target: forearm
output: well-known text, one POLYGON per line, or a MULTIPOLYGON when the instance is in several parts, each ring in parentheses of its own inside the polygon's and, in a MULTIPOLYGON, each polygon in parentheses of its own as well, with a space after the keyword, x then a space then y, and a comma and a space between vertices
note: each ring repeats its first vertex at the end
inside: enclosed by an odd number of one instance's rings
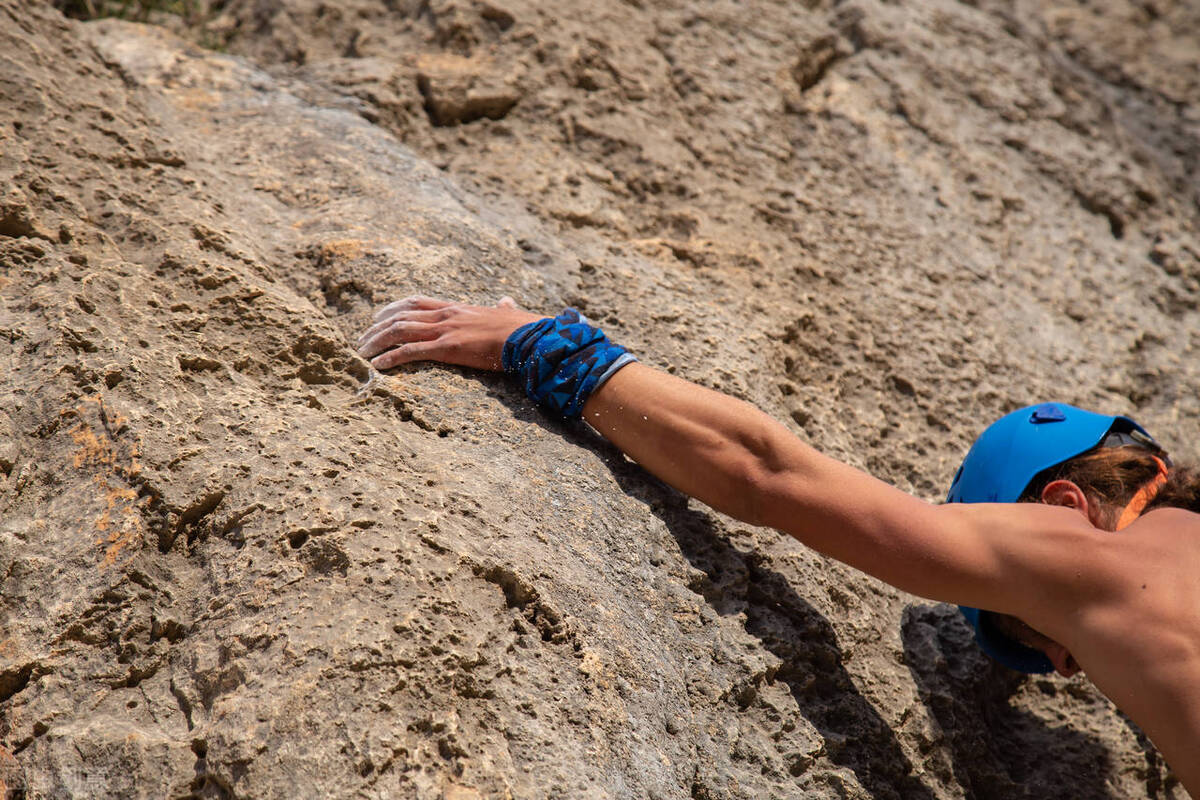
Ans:
POLYGON ((775 458, 774 445, 780 432, 790 437, 786 430, 774 430, 779 424, 749 404, 639 364, 631 364, 618 372, 585 403, 583 417, 590 425, 640 465, 670 485, 720 511, 753 524, 765 524, 757 485, 775 458))

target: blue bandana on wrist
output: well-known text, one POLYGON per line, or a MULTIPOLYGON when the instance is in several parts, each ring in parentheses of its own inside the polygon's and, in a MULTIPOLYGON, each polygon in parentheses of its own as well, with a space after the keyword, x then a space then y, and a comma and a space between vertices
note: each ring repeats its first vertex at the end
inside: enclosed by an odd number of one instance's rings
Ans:
POLYGON ((549 411, 565 419, 578 419, 589 396, 622 367, 637 360, 622 347, 609 341, 602 331, 594 327, 574 308, 568 308, 556 317, 542 319, 518 328, 506 340, 502 354, 502 364, 505 371, 522 378, 526 394, 549 411))

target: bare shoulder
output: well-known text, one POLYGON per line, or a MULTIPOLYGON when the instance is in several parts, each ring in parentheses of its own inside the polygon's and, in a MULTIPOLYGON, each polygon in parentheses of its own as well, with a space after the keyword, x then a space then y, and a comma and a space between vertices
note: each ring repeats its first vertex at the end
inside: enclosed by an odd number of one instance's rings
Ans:
POLYGON ((1126 529, 1127 533, 1143 530, 1158 532, 1164 532, 1168 530, 1176 530, 1189 533, 1194 536, 1200 536, 1200 514, 1186 509, 1178 508, 1157 508, 1146 513, 1126 529))
POLYGON ((1140 590, 1143 574, 1166 577, 1175 576, 1190 587, 1196 585, 1195 575, 1200 566, 1200 514, 1183 509, 1163 508, 1150 511, 1122 531, 1111 535, 1111 552, 1123 583, 1137 584, 1135 588, 1140 590))
POLYGON ((1041 616, 1045 608, 1070 606, 1079 595, 1100 592, 1109 584, 1120 563, 1110 547, 1113 535, 1092 526, 1083 514, 1069 508, 1033 503, 1014 504, 949 504, 938 509, 959 533, 959 547, 970 546, 989 568, 982 571, 986 577, 972 587, 978 607, 1029 618, 1041 616))
POLYGON ((1167 508, 1152 510, 1118 533, 1094 527, 1082 514, 1070 509, 1040 504, 1016 504, 1005 507, 980 504, 975 511, 967 507, 963 510, 978 517, 977 526, 985 531, 989 546, 1004 563, 1006 573, 1022 577, 1051 591, 1059 589, 1076 595, 1099 594, 1121 590, 1124 585, 1136 582, 1143 571, 1186 572, 1193 576, 1200 566, 1200 514, 1183 509, 1167 508))
MULTIPOLYGON (((1073 577, 1068 571, 1061 574, 1067 579, 1059 584, 1059 599, 1044 609, 1045 632, 1063 642, 1070 640, 1077 659, 1086 658, 1089 645, 1083 639, 1103 643, 1108 651, 1127 646, 1144 654, 1157 653, 1165 664, 1187 661, 1194 676, 1200 676, 1197 645, 1200 641, 1200 623, 1195 610, 1200 607, 1200 583, 1194 578, 1200 569, 1200 514, 1178 509, 1163 509, 1150 512, 1119 532, 1099 531, 1098 544, 1081 554, 1073 577), (1059 611, 1063 609, 1073 609, 1065 618, 1059 611)), ((1095 659, 1090 659, 1089 673, 1095 666, 1095 659)))

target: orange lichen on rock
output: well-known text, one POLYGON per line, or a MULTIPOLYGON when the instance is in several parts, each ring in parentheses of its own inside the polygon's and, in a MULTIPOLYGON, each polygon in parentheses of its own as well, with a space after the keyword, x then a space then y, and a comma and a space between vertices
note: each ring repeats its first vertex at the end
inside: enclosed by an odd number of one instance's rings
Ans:
POLYGON ((0 640, 0 659, 5 659, 14 660, 20 649, 18 642, 13 636, 0 640))
POLYGON ((325 242, 321 245, 321 257, 328 261, 349 261, 361 257, 364 251, 364 244, 361 240, 353 239, 344 239, 325 242))
POLYGON ((75 467, 80 468, 87 466, 105 466, 115 469, 120 468, 125 474, 136 475, 140 468, 137 462, 140 449, 136 440, 122 440, 119 447, 114 440, 125 428, 127 421, 119 412, 106 407, 100 395, 86 398, 78 407, 61 412, 63 417, 77 417, 81 422, 70 432, 79 448, 74 455, 73 462, 75 467), (99 432, 87 420, 93 407, 101 428, 99 432), (128 466, 118 466, 118 455, 128 456, 128 466))
POLYGON ((134 437, 120 435, 126 431, 126 419, 113 409, 106 407, 102 398, 95 396, 86 399, 76 408, 63 412, 63 416, 74 416, 80 421, 70 432, 78 448, 72 456, 75 468, 95 470, 93 478, 103 500, 103 509, 93 522, 101 535, 94 541, 105 548, 100 567, 105 568, 115 564, 121 552, 132 545, 139 545, 144 539, 144 522, 140 513, 144 503, 128 482, 141 472, 138 461, 139 445, 134 437))
POLYGON ((97 539, 98 544, 108 544, 101 567, 109 567, 115 563, 120 552, 129 545, 141 543, 143 536, 143 526, 137 494, 133 489, 109 486, 106 481, 101 481, 106 493, 106 508, 96 521, 97 528, 102 533, 107 532, 107 536, 97 539))

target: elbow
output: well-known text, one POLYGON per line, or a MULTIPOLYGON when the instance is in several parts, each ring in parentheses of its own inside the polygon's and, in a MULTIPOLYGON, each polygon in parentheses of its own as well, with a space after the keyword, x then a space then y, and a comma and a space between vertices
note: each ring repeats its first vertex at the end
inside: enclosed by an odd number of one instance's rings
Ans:
POLYGON ((774 490, 783 478, 782 472, 764 460, 757 458, 748 458, 740 465, 735 482, 737 487, 737 503, 735 517, 751 525, 762 527, 776 527, 780 516, 778 506, 778 492, 774 490))
POLYGON ((774 527, 772 521, 781 517, 781 491, 795 471, 788 449, 791 436, 784 428, 752 407, 747 406, 750 412, 738 416, 737 424, 704 441, 695 466, 708 474, 695 476, 695 483, 701 488, 710 489, 700 498, 719 511, 754 526, 774 527))
POLYGON ((740 457, 736 460, 733 483, 737 486, 735 512, 730 513, 740 520, 756 526, 778 528, 782 519, 787 516, 785 510, 788 494, 787 487, 795 485, 795 468, 785 455, 786 447, 779 440, 780 429, 772 421, 744 434, 738 448, 740 457))

